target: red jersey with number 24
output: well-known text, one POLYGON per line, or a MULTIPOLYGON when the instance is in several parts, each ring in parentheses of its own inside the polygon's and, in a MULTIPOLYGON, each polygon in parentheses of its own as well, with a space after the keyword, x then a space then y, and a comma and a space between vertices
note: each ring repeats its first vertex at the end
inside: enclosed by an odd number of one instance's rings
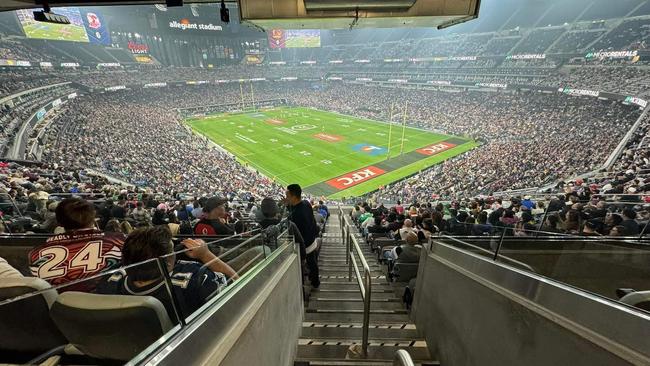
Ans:
MULTIPOLYGON (((117 233, 105 233, 96 229, 84 229, 61 234, 48 238, 45 244, 35 248, 29 253, 31 274, 47 281, 54 286, 61 285, 73 281, 93 276, 103 271, 118 268, 121 264, 124 235, 117 233)), ((58 292, 73 291, 89 292, 94 290, 97 280, 80 282, 63 288, 58 292)))

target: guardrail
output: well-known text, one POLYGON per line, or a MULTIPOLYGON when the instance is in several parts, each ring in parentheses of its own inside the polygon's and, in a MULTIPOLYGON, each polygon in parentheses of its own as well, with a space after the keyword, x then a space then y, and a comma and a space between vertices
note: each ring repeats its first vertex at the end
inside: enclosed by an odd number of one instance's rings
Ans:
POLYGON ((349 266, 348 277, 348 281, 352 281, 352 274, 353 270, 360 289, 362 299, 364 303, 362 334, 362 353, 365 358, 368 354, 367 352, 368 348, 370 303, 371 295, 371 277, 370 268, 362 252, 357 238, 350 230, 353 225, 349 221, 349 217, 345 215, 341 207, 339 205, 339 220, 343 238, 346 245, 346 262, 349 266), (358 256, 364 272, 362 277, 355 256, 355 251, 358 256))
POLYGON ((393 362, 393 366, 414 366, 414 363, 410 355, 406 350, 402 349, 395 351, 395 357, 393 362))

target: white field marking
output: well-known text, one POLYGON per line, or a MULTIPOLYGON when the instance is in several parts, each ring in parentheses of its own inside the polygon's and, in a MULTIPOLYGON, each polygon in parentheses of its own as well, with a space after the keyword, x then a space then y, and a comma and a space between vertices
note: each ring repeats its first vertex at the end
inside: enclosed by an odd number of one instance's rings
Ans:
POLYGON ((236 133, 235 136, 239 139, 243 141, 255 144, 258 142, 244 135, 242 135, 238 133, 236 133))
POLYGON ((376 135, 381 136, 386 136, 386 134, 385 133, 377 132, 376 135))
POLYGON ((293 145, 289 144, 284 144, 283 147, 288 149, 293 148, 293 145))
POLYGON ((327 165, 332 164, 332 161, 328 160, 321 160, 320 162, 323 164, 327 165))
POLYGON ((278 140, 274 138, 272 138, 268 141, 275 143, 279 141, 278 140))
POLYGON ((251 132, 251 133, 255 131, 251 129, 247 129, 247 132, 251 132))
POLYGON ((297 131, 305 131, 313 129, 317 128, 316 127, 315 125, 307 124, 298 124, 300 125, 295 125, 291 127, 292 130, 297 131))
POLYGON ((306 151, 300 151, 300 154, 304 156, 311 156, 312 154, 310 152, 306 151))

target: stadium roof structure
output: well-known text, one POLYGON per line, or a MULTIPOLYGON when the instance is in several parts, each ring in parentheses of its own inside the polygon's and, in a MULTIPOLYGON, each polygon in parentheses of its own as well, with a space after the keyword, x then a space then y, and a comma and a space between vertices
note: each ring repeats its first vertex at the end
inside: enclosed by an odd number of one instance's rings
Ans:
MULTIPOLYGON (((239 4, 241 22, 248 22, 266 30, 273 28, 296 29, 338 29, 347 28, 430 27, 445 28, 477 18, 481 0, 314 0, 231 0, 226 2, 239 4)), ((62 6, 135 5, 175 3, 218 3, 218 0, 169 0, 165 1, 137 0, 48 0, 47 3, 52 7, 62 6)), ((4 11, 25 8, 40 8, 44 0, 2 0, 0 4, 0 11, 4 11)))

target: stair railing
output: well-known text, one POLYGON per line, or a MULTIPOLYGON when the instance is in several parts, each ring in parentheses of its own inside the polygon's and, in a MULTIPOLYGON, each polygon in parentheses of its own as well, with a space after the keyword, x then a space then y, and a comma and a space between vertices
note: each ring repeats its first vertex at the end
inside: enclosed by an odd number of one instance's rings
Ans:
POLYGON ((369 321, 371 293, 371 275, 370 268, 361 250, 357 236, 352 233, 353 224, 350 223, 350 218, 344 214, 343 210, 339 207, 339 219, 341 223, 341 228, 344 241, 346 245, 346 261, 349 266, 348 277, 348 281, 352 281, 352 275, 353 269, 359 287, 364 304, 362 334, 362 351, 363 357, 367 357, 368 353, 369 321), (364 272, 362 277, 356 259, 355 252, 358 257, 364 272))
POLYGON ((394 362, 393 360, 393 366, 414 366, 414 363, 410 355, 407 350, 401 349, 400 349, 395 352, 394 362))

